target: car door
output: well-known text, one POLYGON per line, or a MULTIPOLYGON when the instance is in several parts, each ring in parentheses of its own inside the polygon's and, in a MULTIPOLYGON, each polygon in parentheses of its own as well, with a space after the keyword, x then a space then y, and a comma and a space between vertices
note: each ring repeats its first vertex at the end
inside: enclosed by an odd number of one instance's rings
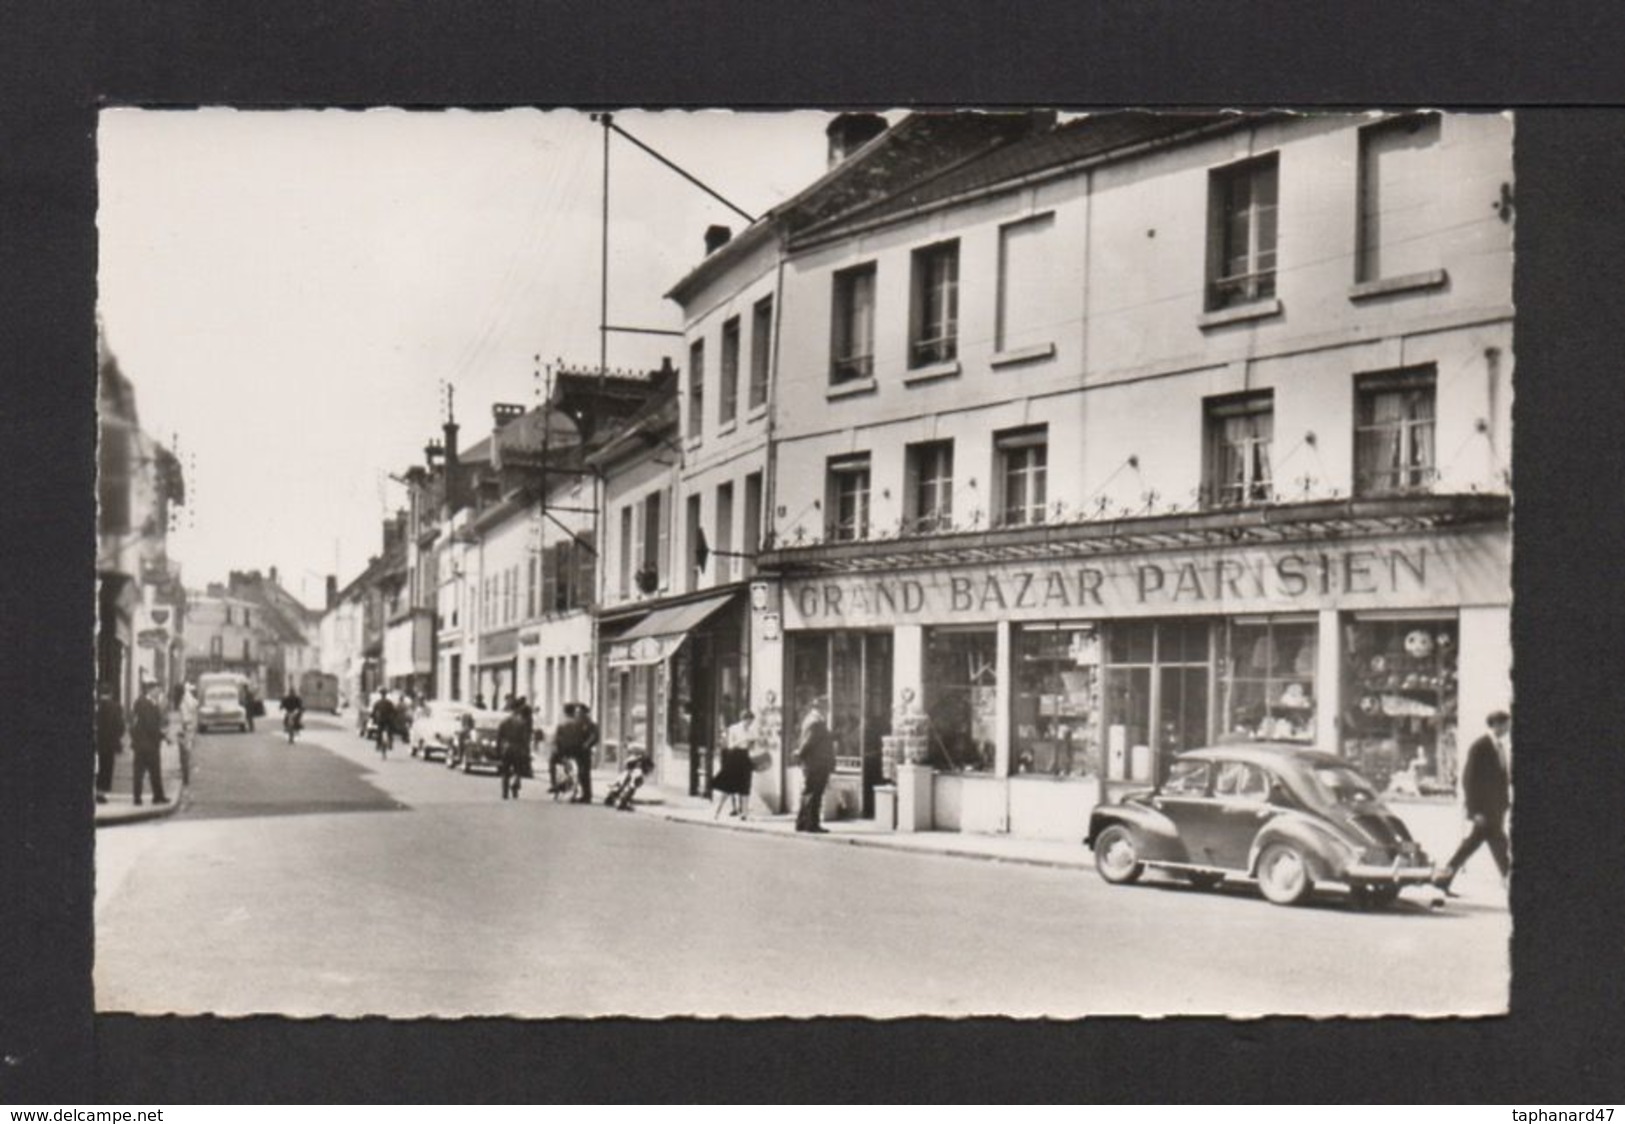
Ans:
POLYGON ((1208 833, 1208 823, 1215 813, 1210 793, 1212 777, 1211 763, 1204 760, 1175 760, 1168 777, 1151 801, 1152 806, 1170 820, 1175 827, 1187 861, 1200 865, 1206 864, 1199 846, 1208 833))
POLYGON ((1259 831, 1279 810, 1271 801, 1271 778, 1266 770, 1253 763, 1235 761, 1221 764, 1216 772, 1213 789, 1215 812, 1204 845, 1216 866, 1237 870, 1245 868, 1253 841, 1259 831))

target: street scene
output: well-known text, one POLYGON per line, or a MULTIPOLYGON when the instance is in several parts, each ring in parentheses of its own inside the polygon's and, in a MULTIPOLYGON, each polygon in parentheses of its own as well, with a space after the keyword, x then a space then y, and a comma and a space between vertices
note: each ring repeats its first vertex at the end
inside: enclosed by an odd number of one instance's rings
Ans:
POLYGON ((101 127, 96 1002, 105 1013, 416 1017, 1134 1015, 1483 1016, 1508 1009, 1514 728, 1511 686, 1512 119, 1509 115, 964 112, 343 114, 107 111, 101 127))

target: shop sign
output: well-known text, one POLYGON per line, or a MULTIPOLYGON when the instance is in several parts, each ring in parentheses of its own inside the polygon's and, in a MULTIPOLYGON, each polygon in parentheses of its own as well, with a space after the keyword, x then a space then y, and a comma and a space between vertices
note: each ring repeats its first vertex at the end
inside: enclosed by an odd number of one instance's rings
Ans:
POLYGON ((645 636, 632 640, 612 643, 609 648, 608 660, 609 666, 643 666, 662 662, 672 654, 684 639, 682 633, 677 635, 645 636))
POLYGON ((785 587, 785 627, 789 629, 956 621, 966 619, 1041 619, 1407 607, 1445 607, 1506 603, 1510 595, 1504 534, 1432 537, 1360 543, 1146 554, 1068 563, 966 566, 940 571, 790 581, 785 587))
POLYGON ((151 649, 162 649, 166 647, 168 642, 168 631, 163 628, 148 628, 140 631, 137 637, 137 642, 140 647, 151 649))

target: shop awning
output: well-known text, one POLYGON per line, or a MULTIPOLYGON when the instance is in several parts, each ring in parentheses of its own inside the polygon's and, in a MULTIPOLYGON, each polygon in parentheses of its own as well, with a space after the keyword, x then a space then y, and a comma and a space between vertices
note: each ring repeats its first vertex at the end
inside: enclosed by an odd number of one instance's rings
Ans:
POLYGON ((689 632, 701 625, 730 601, 737 593, 730 592, 687 603, 654 610, 609 645, 608 664, 613 667, 643 666, 660 662, 676 652, 689 632))

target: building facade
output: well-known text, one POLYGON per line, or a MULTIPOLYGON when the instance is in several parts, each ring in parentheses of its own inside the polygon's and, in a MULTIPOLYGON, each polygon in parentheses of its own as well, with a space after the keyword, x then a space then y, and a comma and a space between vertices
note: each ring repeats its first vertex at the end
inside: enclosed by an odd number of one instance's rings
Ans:
POLYGON ((1113 785, 1158 780, 1174 752, 1221 739, 1287 740, 1343 753, 1382 783, 1402 772, 1424 791, 1452 791, 1459 739, 1509 697, 1511 297, 1511 121, 1492 115, 1192 117, 1112 114, 1049 125, 889 198, 796 231, 786 242, 772 423, 770 548, 758 562, 771 584, 761 598, 783 639, 758 645, 757 674, 781 685, 786 732, 815 700, 829 713, 841 764, 831 811, 868 814, 876 785, 905 778, 904 815, 913 825, 1070 838, 1113 785))

